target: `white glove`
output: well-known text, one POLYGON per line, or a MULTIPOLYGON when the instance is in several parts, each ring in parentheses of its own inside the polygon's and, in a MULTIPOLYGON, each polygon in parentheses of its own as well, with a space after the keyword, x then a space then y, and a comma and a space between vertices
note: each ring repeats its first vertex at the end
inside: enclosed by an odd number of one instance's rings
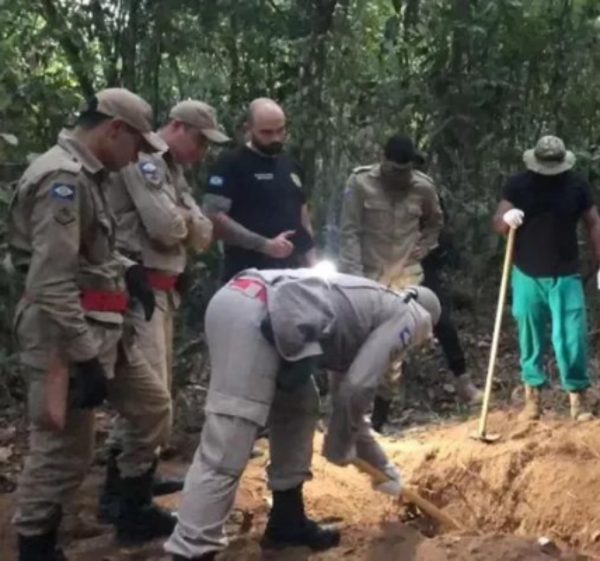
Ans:
POLYGON ((397 498, 401 495, 403 487, 403 480, 401 475, 397 468, 392 464, 388 463, 383 471, 390 478, 390 480, 373 486, 375 490, 393 497, 397 498))
POLYGON ((511 228, 517 228, 523 224, 524 214, 522 210, 516 208, 512 208, 505 213, 502 217, 503 221, 511 228))

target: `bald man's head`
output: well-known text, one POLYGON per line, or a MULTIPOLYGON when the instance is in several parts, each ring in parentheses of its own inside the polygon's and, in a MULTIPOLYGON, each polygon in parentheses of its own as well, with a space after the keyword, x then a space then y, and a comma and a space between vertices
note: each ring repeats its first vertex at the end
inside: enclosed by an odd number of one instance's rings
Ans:
POLYGON ((282 150, 287 136, 286 125, 286 118, 283 109, 273 100, 266 98, 257 98, 250 103, 247 124, 247 131, 250 137, 251 145, 256 149, 265 154, 273 156, 279 154, 282 150))

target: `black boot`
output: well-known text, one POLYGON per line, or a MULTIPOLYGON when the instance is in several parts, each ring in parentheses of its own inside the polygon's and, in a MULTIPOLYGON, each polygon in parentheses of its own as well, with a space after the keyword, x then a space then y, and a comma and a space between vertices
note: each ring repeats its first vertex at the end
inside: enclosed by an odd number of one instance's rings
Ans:
POLYGON ((278 548, 290 546, 306 546, 316 551, 329 549, 340 544, 340 534, 337 529, 320 527, 317 523, 309 519, 305 513, 302 492, 302 485, 298 486, 290 490, 273 492, 273 504, 261 544, 264 548, 278 548))
POLYGON ((372 427, 376 432, 381 433, 385 424, 387 423, 391 404, 391 401, 380 397, 376 396, 374 400, 372 413, 371 418, 371 423, 372 427))
MULTIPOLYGON (((97 519, 101 522, 115 524, 119 516, 120 495, 119 497, 120 479, 116 458, 120 454, 120 450, 116 449, 111 449, 108 454, 106 468, 106 477, 99 500, 97 519)), ((155 473, 156 462, 153 467, 154 476, 152 482, 152 487, 151 491, 153 496, 160 496, 174 493, 183 490, 183 479, 166 479, 155 473)))
POLYGON ((106 477, 99 499, 97 518, 100 522, 110 524, 115 524, 119 517, 119 492, 120 478, 118 469, 116 459, 120 452, 118 449, 111 449, 108 454, 106 468, 106 477))
POLYGON ((149 541, 155 538, 169 536, 172 532, 176 523, 176 518, 174 514, 161 508, 152 502, 152 483, 155 469, 151 469, 141 476, 128 478, 120 478, 119 493, 119 516, 115 524, 117 533, 117 541, 126 544, 131 544, 149 541))
POLYGON ((28 536, 18 535, 18 548, 19 554, 18 561, 68 561, 63 552, 56 544, 57 538, 57 530, 45 534, 32 536, 28 536))
POLYGON ((168 478, 155 473, 152 483, 152 495, 156 497, 170 494, 178 492, 182 490, 184 485, 184 480, 180 478, 168 478))

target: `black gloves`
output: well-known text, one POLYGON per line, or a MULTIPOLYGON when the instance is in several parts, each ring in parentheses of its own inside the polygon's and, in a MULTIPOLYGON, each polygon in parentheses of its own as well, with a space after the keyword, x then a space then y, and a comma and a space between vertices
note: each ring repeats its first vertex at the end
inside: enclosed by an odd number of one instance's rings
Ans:
POLYGON ((104 369, 97 357, 81 362, 75 362, 73 365, 73 374, 70 379, 69 384, 69 403, 72 408, 77 409, 90 409, 100 406, 107 396, 107 381, 104 369))
POLYGON ((275 346, 275 342, 274 337, 272 325, 268 314, 261 322, 260 327, 261 333, 266 340, 272 345, 275 346))
POLYGON ((144 310, 145 321, 149 321, 152 317, 156 305, 154 292, 148 283, 145 268, 141 265, 137 264, 128 268, 125 273, 125 280, 128 293, 132 299, 137 299, 141 304, 144 310))
POLYGON ((304 386, 310 379, 313 374, 316 370, 316 365, 314 357, 309 357, 295 362, 291 362, 283 360, 276 378, 276 385, 279 390, 286 392, 291 392, 304 386))
POLYGON ((182 297, 187 294, 187 292, 191 289, 193 285, 191 275, 187 269, 179 274, 176 281, 175 285, 175 289, 179 294, 182 297))
MULTIPOLYGON (((293 362, 287 361, 282 359, 281 365, 276 380, 276 385, 279 390, 286 392, 291 392, 301 387, 306 384, 317 370, 316 357, 309 357, 293 362)), ((274 334, 270 319, 267 315, 261 322, 260 326, 261 334, 271 345, 275 346, 274 334)))

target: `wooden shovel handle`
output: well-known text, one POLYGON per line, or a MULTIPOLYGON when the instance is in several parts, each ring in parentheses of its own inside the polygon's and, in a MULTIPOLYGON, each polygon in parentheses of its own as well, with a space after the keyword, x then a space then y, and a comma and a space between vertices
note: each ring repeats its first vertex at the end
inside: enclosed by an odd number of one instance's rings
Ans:
POLYGON ((503 266, 501 282, 498 299, 496 315, 489 361, 483 400, 477 434, 478 438, 484 438, 486 434, 486 428, 496 360, 499 344, 502 323, 503 313, 511 268, 516 229, 511 227, 508 235, 503 266))
MULTIPOLYGON (((414 490, 408 487, 404 487, 402 491, 402 498, 406 501, 415 505, 426 514, 449 529, 456 530, 463 530, 464 528, 452 518, 438 508, 432 503, 422 497, 414 490)), ((370 476, 375 484, 385 483, 390 479, 387 475, 364 460, 356 458, 352 463, 360 471, 370 476)))

